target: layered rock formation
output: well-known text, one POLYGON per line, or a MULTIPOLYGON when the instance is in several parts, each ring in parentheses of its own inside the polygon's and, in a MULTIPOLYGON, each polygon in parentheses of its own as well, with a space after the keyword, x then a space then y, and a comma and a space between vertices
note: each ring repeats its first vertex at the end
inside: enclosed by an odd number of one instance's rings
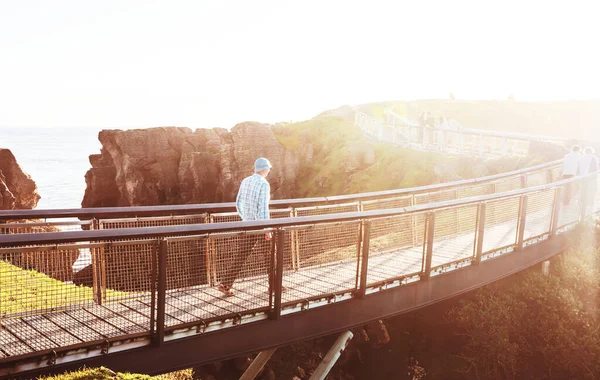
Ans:
POLYGON ((15 209, 32 209, 36 206, 40 198, 37 187, 35 183, 28 174, 24 173, 12 153, 9 149, 0 148, 0 209, 10 210, 15 209))
POLYGON ((174 127, 128 130, 102 130, 98 137, 102 145, 101 154, 89 156, 92 167, 86 175, 87 188, 81 207, 124 206, 222 202, 234 200, 240 181, 252 173, 254 160, 261 156, 267 157, 274 166, 269 178, 273 198, 289 198, 294 192, 295 179, 301 163, 297 155, 285 149, 276 139, 270 125, 252 122, 235 125, 230 132, 222 128, 193 130, 174 127))

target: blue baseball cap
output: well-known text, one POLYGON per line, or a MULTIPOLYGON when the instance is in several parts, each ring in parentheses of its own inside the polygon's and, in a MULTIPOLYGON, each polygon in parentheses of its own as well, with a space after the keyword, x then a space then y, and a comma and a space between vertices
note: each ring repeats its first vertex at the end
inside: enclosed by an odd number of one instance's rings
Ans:
POLYGON ((272 168, 272 166, 269 161, 268 159, 261 157, 256 160, 254 164, 255 172, 258 172, 272 168))

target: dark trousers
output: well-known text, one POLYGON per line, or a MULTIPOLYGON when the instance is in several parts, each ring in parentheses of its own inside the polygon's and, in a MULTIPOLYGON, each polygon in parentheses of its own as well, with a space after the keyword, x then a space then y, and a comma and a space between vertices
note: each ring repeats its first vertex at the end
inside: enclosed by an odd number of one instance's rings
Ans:
MULTIPOLYGON (((265 240, 265 234, 260 234, 256 235, 248 235, 242 238, 239 247, 239 251, 233 258, 225 272, 221 282, 225 287, 230 288, 239 275, 241 270, 249 257, 255 249, 259 250, 268 246, 270 246, 270 241, 265 240)), ((271 252, 268 252, 265 261, 267 266, 267 270, 270 275, 271 252)))
MULTIPOLYGON (((565 185, 563 199, 563 204, 565 205, 569 205, 571 201, 573 189, 573 184, 574 183, 570 182, 566 184, 565 185)), ((567 179, 572 178, 575 176, 573 175, 563 175, 562 179, 567 179)))

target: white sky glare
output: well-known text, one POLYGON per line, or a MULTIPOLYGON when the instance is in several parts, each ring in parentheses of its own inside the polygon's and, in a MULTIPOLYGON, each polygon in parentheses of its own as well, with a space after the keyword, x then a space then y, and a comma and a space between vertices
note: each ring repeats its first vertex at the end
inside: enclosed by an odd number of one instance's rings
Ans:
POLYGON ((148 127, 174 125, 195 128, 230 127, 239 122, 249 120, 271 122, 307 119, 322 111, 344 105, 396 99, 445 98, 452 92, 460 99, 505 99, 511 93, 519 100, 600 99, 600 61, 598 7, 594 2, 510 1, 308 1, 167 1, 115 0, 93 1, 0 0, 0 126, 148 127))

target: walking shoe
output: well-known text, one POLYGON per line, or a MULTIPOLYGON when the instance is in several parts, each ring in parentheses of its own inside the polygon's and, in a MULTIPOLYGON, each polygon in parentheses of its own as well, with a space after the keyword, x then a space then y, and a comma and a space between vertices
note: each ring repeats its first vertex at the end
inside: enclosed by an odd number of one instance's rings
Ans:
POLYGON ((230 287, 226 287, 225 285, 221 284, 218 285, 218 290, 222 293, 223 293, 225 297, 229 297, 234 295, 234 294, 230 287))

